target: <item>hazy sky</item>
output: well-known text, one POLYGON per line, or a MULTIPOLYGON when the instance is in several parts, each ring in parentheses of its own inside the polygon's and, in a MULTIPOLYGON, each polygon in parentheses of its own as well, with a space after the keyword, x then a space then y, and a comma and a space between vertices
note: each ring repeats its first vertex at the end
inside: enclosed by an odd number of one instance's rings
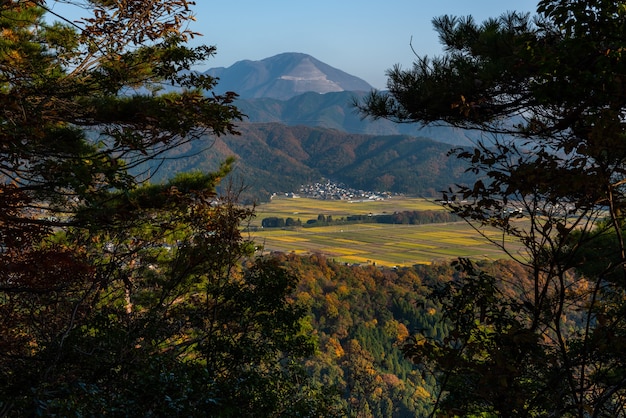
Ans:
POLYGON ((259 60, 285 52, 299 52, 308 54, 329 65, 361 78, 378 88, 384 88, 386 81, 385 72, 395 64, 401 64, 403 68, 409 68, 414 60, 410 42, 419 55, 441 55, 441 48, 431 23, 432 18, 446 14, 463 16, 472 14, 479 22, 489 17, 496 17, 507 11, 535 12, 537 0, 321 0, 314 1, 262 0, 230 0, 224 1, 196 0, 195 12, 197 21, 192 28, 204 35, 196 40, 204 44, 217 46, 217 55, 202 68, 227 67, 243 59, 259 60))

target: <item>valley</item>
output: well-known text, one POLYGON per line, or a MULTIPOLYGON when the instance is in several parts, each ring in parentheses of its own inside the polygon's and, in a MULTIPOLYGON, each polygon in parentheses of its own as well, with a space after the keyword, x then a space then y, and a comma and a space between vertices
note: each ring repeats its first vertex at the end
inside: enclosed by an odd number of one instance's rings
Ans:
MULTIPOLYGON (((351 264, 374 264, 384 266, 410 266, 416 264, 429 264, 461 257, 492 260, 504 258, 505 254, 465 222, 431 223, 415 225, 371 223, 347 224, 333 224, 326 226, 299 226, 279 228, 261 228, 262 219, 269 217, 291 218, 305 224, 308 220, 331 216, 336 221, 353 215, 388 214, 406 211, 444 211, 445 209, 435 201, 422 198, 397 197, 378 201, 321 200, 317 199, 279 197, 256 207, 256 216, 251 225, 250 237, 267 252, 275 251, 300 254, 320 253, 336 261, 351 264)), ((496 230, 484 230, 485 235, 494 241, 502 241, 501 237, 496 230)), ((507 248, 516 253, 522 247, 508 240, 507 248)))

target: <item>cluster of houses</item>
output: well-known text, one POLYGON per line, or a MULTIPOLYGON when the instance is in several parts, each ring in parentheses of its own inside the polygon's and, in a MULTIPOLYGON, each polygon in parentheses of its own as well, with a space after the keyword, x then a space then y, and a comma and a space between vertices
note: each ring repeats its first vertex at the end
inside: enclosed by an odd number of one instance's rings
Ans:
POLYGON ((339 183, 335 183, 330 180, 325 182, 318 182, 307 185, 302 185, 299 189, 298 193, 286 193, 287 197, 295 198, 302 197, 313 198, 327 200, 345 200, 352 201, 381 200, 388 199, 392 195, 388 192, 376 192, 353 189, 339 183))

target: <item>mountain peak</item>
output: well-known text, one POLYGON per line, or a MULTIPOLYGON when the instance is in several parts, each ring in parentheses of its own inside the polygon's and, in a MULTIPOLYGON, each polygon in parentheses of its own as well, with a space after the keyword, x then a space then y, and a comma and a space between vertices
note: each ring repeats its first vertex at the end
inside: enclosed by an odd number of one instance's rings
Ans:
POLYGON ((228 91, 235 91, 243 98, 256 98, 265 97, 285 100, 306 92, 325 93, 347 91, 368 91, 373 88, 365 81, 326 64, 309 55, 302 53, 284 53, 258 61, 244 60, 235 63, 227 68, 222 67, 209 69, 206 74, 220 78, 219 82, 215 90, 218 94, 228 91))

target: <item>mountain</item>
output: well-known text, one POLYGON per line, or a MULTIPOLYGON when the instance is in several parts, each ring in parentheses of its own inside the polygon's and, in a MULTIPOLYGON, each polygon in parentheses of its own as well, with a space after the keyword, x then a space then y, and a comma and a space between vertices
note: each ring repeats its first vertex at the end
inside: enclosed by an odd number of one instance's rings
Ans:
POLYGON ((351 133, 379 135, 408 135, 429 138, 452 145, 469 145, 475 138, 466 131, 446 126, 425 126, 418 124, 399 124, 386 120, 373 120, 365 118, 358 114, 353 104, 355 98, 360 98, 373 89, 367 82, 328 65, 307 54, 299 53, 283 53, 260 61, 242 60, 227 68, 222 67, 209 69, 204 73, 220 79, 213 92, 220 94, 230 90, 239 94, 236 104, 243 113, 247 115, 247 121, 253 123, 263 123, 274 122, 294 126, 300 125, 336 129, 351 133))
POLYGON ((247 188, 246 197, 255 200, 267 200, 272 193, 297 191, 300 185, 318 181, 323 177, 358 189, 376 191, 388 191, 413 195, 438 196, 438 192, 455 183, 467 183, 471 180, 458 159, 448 157, 449 145, 428 139, 402 135, 373 135, 351 134, 336 130, 302 126, 288 126, 276 123, 251 124, 245 123, 238 127, 241 135, 227 135, 195 142, 184 149, 178 149, 161 167, 153 181, 169 178, 175 172, 196 170, 213 171, 227 156, 235 156, 237 161, 232 178, 237 184, 240 180, 247 188))
POLYGON ((353 104, 354 100, 362 97, 366 92, 342 91, 323 94, 308 92, 283 100, 267 97, 247 99, 237 99, 235 104, 247 117, 247 121, 253 123, 265 123, 269 122, 280 123, 291 126, 303 125, 308 126, 335 129, 350 133, 377 135, 406 135, 430 138, 437 141, 453 145, 468 145, 477 139, 476 133, 448 126, 425 126, 417 123, 409 124, 399 124, 383 119, 376 120, 364 119, 357 111, 353 104))
POLYGON ((301 53, 283 53, 278 55, 258 61, 245 60, 237 62, 228 68, 220 67, 207 70, 205 74, 219 78, 219 82, 214 91, 219 94, 229 91, 236 91, 243 99, 264 97, 285 100, 306 92, 314 92, 320 94, 332 92, 353 91, 371 91, 373 87, 363 80, 326 64, 309 55, 301 53))
POLYGON ((226 157, 235 156, 238 162, 231 177, 247 186, 247 196, 255 200, 266 200, 272 193, 297 191, 301 185, 318 181, 325 178, 357 189, 403 193, 412 195, 435 196, 453 184, 472 182, 461 161, 446 155, 452 146, 464 146, 472 141, 472 136, 465 131, 447 126, 428 127, 415 124, 396 124, 389 121, 363 119, 354 106, 354 101, 373 89, 366 82, 302 53, 285 53, 258 61, 242 60, 227 68, 212 68, 205 73, 220 79, 214 92, 235 91, 240 95, 235 104, 248 118, 238 126, 241 136, 225 136, 210 139, 212 146, 204 153, 199 143, 191 145, 162 166, 159 176, 170 177, 174 172, 194 170, 214 170, 226 157), (190 158, 177 158, 186 155, 190 158))

